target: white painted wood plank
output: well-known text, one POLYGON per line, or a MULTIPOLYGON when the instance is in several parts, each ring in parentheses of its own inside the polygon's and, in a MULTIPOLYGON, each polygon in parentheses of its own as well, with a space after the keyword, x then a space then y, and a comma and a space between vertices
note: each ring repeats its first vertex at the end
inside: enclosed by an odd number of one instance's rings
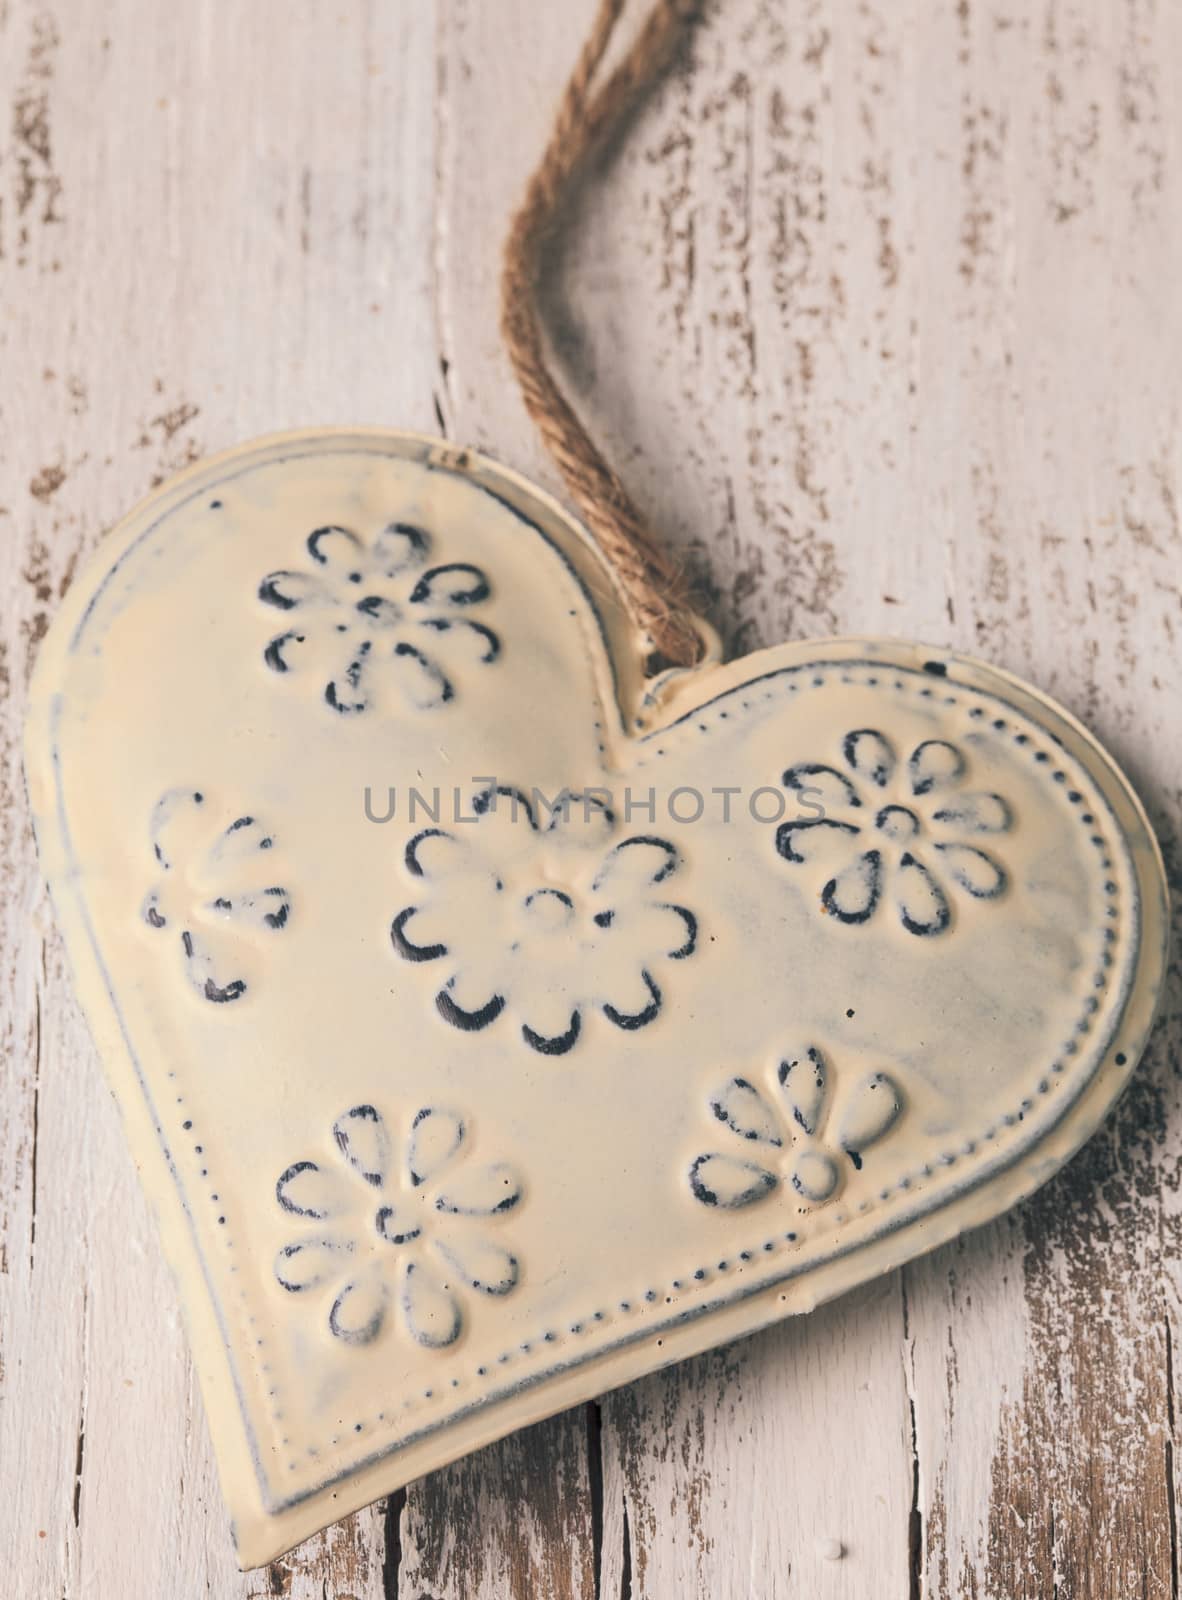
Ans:
POLYGON ((174 1299, 115 1115, 70 995, 32 860, 16 746, 29 658, 78 551, 159 479, 191 459, 265 430, 320 421, 382 421, 429 430, 435 372, 432 297, 434 18, 430 4, 390 7, 366 0, 329 12, 310 3, 228 9, 209 0, 167 14, 138 0, 51 9, 15 0, 0 9, 0 100, 6 108, 0 162, 0 273, 3 277, 0 556, 9 693, 3 710, 5 1083, 0 1169, 3 1263, 0 1333, 6 1503, 0 1515, 0 1556, 12 1594, 141 1596, 257 1593, 382 1595, 386 1539, 380 1507, 331 1532, 288 1567, 239 1579, 174 1299))
MULTIPOLYGON (((884 483, 903 501, 878 448, 871 485, 851 462, 844 388, 860 363, 867 387, 907 384, 902 372, 882 380, 884 328, 859 311, 852 352, 837 343, 846 270, 877 275, 882 236, 860 193, 864 142, 855 103, 834 108, 821 8, 813 19, 737 0, 711 9, 678 71, 656 95, 573 221, 550 313, 572 391, 662 534, 706 571, 721 600, 714 617, 741 647, 836 624, 840 577, 829 504, 884 483)), ((897 1280, 869 1295, 608 1398, 602 1405, 603 1481, 602 1593, 662 1596, 682 1593, 863 1595, 871 1583, 906 1592, 912 1469, 897 1280), (856 1441, 857 1465, 834 1478, 832 1441, 856 1441), (826 1538, 849 1548, 843 1561, 823 1558, 826 1538)), ((451 4, 452 50, 443 150, 447 166, 444 215, 496 236, 540 146, 553 96, 595 8, 581 2, 546 20, 521 6, 515 25, 532 35, 524 71, 502 51, 510 9, 451 4), (512 80, 515 114, 491 157, 478 131, 499 117, 512 80)), ((496 273, 445 241, 442 267, 453 426, 458 436, 513 449, 510 460, 553 482, 521 411, 495 331, 496 273)), ((906 447, 906 421, 885 398, 880 425, 897 451, 906 447)), ((870 25, 860 21, 843 54, 852 75, 870 25)), ((937 576, 931 609, 943 609, 937 576)))
POLYGON ((604 1401, 604 1595, 750 1595, 761 1600, 792 1600, 798 1596, 861 1600, 869 1594, 906 1594, 910 1445, 905 1377, 899 1339, 899 1276, 892 1275, 834 1304, 608 1396, 604 1401))
MULTIPOLYGON (((1158 824, 1178 884, 1178 799, 1182 789, 1182 671, 1177 650, 1182 544, 1178 518, 1181 317, 1172 286, 1179 257, 1178 83, 1182 44, 1175 8, 1086 5, 1009 17, 990 7, 952 14, 916 38, 915 73, 944 91, 929 103, 925 172, 940 205, 919 236, 936 307, 944 412, 980 420, 962 454, 954 501, 963 533, 954 567, 981 649, 1039 681, 1090 722, 1131 771, 1158 824), (962 249, 950 258, 934 247, 934 217, 960 214, 962 249)), ((1120 1111, 1076 1163, 1015 1216, 907 1271, 925 1524, 922 1572, 931 1595, 1173 1595, 1178 1585, 1170 1344, 1177 1336, 1176 1200, 1179 999, 1176 969, 1165 1022, 1120 1111)), ((937 413, 925 405, 926 435, 934 448, 937 413)))

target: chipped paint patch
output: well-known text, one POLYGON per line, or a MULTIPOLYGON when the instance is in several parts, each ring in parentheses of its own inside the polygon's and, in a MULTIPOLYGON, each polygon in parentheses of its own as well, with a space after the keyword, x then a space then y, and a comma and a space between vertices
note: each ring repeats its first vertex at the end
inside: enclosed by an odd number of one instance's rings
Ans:
POLYGON ((18 266, 27 265, 32 256, 34 239, 41 229, 55 227, 63 222, 63 185, 55 164, 52 92, 61 33, 53 13, 40 9, 28 17, 24 64, 11 93, 7 147, 0 165, 0 260, 10 259, 18 266))
POLYGON ((66 480, 66 469, 61 463, 51 463, 41 468, 29 482, 29 493, 36 499, 45 503, 49 501, 66 480))

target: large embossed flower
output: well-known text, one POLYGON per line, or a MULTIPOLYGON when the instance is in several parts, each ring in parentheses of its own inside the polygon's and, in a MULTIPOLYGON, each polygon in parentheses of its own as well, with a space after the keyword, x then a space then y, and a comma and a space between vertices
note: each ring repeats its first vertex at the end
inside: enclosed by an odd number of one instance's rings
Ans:
POLYGON ((273 837, 255 817, 243 814, 222 828, 212 816, 204 793, 187 787, 167 791, 153 809, 148 835, 160 876, 142 903, 142 917, 151 929, 168 934, 175 942, 189 980, 206 1001, 223 1004, 240 999, 249 987, 242 970, 248 946, 260 936, 271 936, 288 926, 292 904, 288 890, 274 882, 273 837))
POLYGON ((733 1076, 711 1094, 708 1108, 733 1136, 733 1150, 707 1151, 693 1159, 687 1176, 692 1194, 704 1205, 734 1210, 765 1198, 786 1184, 807 1204, 820 1205, 835 1197, 850 1169, 861 1170, 866 1152, 893 1129, 903 1109, 903 1095, 894 1079, 881 1070, 863 1074, 846 1087, 834 1082, 833 1068, 816 1044, 804 1044, 784 1052, 763 1091, 746 1077, 733 1076), (735 1153, 741 1140, 750 1154, 735 1153))
POLYGON ((521 1202, 523 1188, 513 1169, 501 1163, 464 1171, 463 1148, 468 1136, 464 1121, 452 1111, 429 1106, 415 1114, 400 1162, 395 1160, 392 1140, 382 1116, 373 1105, 354 1105, 334 1122, 332 1130, 338 1163, 299 1159, 282 1172, 274 1189, 279 1206, 302 1230, 279 1250, 274 1269, 280 1287, 322 1306, 329 1334, 348 1345, 371 1345, 396 1313, 414 1339, 425 1347, 442 1348, 454 1343, 463 1329, 469 1293, 497 1298, 515 1290, 521 1273, 517 1256, 494 1236, 500 1220, 521 1202))
POLYGON ((433 562, 431 534, 425 528, 393 521, 367 542, 356 532, 336 525, 317 528, 305 539, 310 568, 274 571, 262 580, 258 593, 263 602, 288 614, 289 625, 271 639, 263 654, 267 665, 281 675, 313 662, 324 677, 323 699, 331 709, 348 716, 367 710, 386 686, 394 688, 406 704, 425 711, 454 700, 456 667, 494 662, 501 644, 492 629, 469 613, 490 598, 490 582, 480 569, 466 562, 433 562))
POLYGON ((918 743, 904 762, 899 760, 889 738, 873 728, 848 732, 841 743, 846 772, 825 763, 805 762, 788 767, 782 780, 811 814, 780 823, 775 846, 784 860, 796 866, 821 869, 820 908, 843 924, 866 924, 889 893, 905 930, 916 935, 938 935, 949 929, 953 920, 947 880, 976 900, 996 900, 1007 889, 1007 872, 993 854, 968 840, 1005 834, 1014 822, 1009 804, 997 793, 963 789, 969 762, 959 747, 938 738, 918 743))
POLYGON ((656 1020, 664 1003, 657 963, 683 961, 695 951, 699 923, 692 910, 670 901, 665 885, 682 863, 675 845, 652 834, 623 835, 611 809, 599 796, 564 793, 542 828, 534 802, 515 789, 500 787, 476 795, 472 820, 448 829, 430 826, 411 838, 404 863, 423 891, 392 919, 393 948, 405 962, 440 964, 448 972, 434 999, 444 1021, 471 1034, 490 1026, 507 1008, 516 1016, 524 1043, 544 1055, 562 1055, 577 1045, 588 1009, 598 1009, 617 1029, 635 1032, 656 1020))

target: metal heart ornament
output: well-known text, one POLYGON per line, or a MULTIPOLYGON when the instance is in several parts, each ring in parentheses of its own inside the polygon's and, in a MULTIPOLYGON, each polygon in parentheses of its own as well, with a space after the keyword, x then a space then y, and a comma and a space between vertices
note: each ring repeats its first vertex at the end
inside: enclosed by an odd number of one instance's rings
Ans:
POLYGON ((1001 1211, 1052 1174, 1099 1123, 1132 1070, 1150 1028, 1163 973, 1166 899, 1160 856, 1138 801, 1114 763, 1064 710, 1004 672, 946 652, 875 640, 800 642, 648 680, 610 568, 555 502, 484 458, 376 429, 283 435, 208 462, 161 489, 104 542, 44 643, 29 720, 27 761, 40 850, 77 982, 180 1288, 241 1561, 263 1563, 331 1520, 518 1426, 865 1281, 1001 1211))

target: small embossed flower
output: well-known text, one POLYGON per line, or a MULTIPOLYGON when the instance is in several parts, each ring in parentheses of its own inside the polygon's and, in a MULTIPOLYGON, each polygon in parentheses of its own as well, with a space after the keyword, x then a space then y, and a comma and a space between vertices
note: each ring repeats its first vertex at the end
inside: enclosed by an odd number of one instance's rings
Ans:
POLYGON ((520 1203, 524 1190, 514 1170, 501 1163, 465 1170, 462 1151, 469 1134, 462 1118, 438 1106, 421 1109, 414 1116, 401 1160, 396 1161, 386 1122, 374 1106, 362 1103, 343 1113, 331 1127, 338 1161, 297 1160, 281 1174, 274 1190, 281 1209, 301 1225, 301 1232, 279 1250, 274 1271, 281 1288, 325 1306, 327 1332, 348 1346, 371 1345, 396 1315, 419 1345, 439 1349, 455 1343, 464 1326, 469 1294, 498 1298, 515 1290, 521 1273, 517 1256, 494 1236, 502 1218, 520 1203))
POLYGON ((847 1089, 831 1084, 832 1070, 818 1045, 806 1044, 790 1049, 776 1065, 772 1087, 764 1093, 745 1077, 732 1077, 710 1096, 709 1108, 718 1121, 751 1149, 748 1157, 726 1150, 701 1154, 692 1161, 687 1178, 693 1195, 703 1204, 731 1210, 764 1199, 786 1183, 806 1204, 821 1205, 837 1195, 849 1169, 861 1170, 865 1152, 891 1132, 903 1109, 903 1095, 894 1079, 880 1070, 863 1075, 847 1089))
POLYGON ((655 974, 659 961, 682 961, 694 953, 699 925, 693 911, 668 899, 665 885, 682 863, 672 843, 653 835, 621 835, 613 812, 600 796, 567 792, 555 803, 546 827, 540 827, 534 804, 517 790, 498 786, 475 796, 472 819, 451 829, 428 827, 410 839, 404 861, 424 892, 394 917, 390 934, 397 954, 410 963, 444 963, 449 973, 434 997, 439 1014, 451 1025, 472 1034, 489 1026, 507 1009, 515 1015, 525 1044, 544 1055, 564 1055, 578 1043, 588 1009, 598 1009, 616 1028, 631 1032, 655 1022, 665 1000, 655 974))
POLYGON ((785 861, 806 867, 819 866, 825 874, 819 897, 822 910, 844 924, 866 924, 889 892, 904 928, 914 935, 939 935, 952 925, 952 904, 939 868, 955 886, 976 900, 997 900, 1005 891, 1009 879, 994 855, 967 839, 1005 834, 1014 823, 1010 806, 998 793, 962 790, 969 766, 962 751, 945 740, 929 739, 918 744, 902 763, 886 735, 872 728, 847 732, 841 746, 847 773, 825 763, 801 762, 786 769, 782 782, 817 814, 785 821, 777 829, 776 848, 785 861))
POLYGON ((274 571, 262 580, 258 593, 262 602, 289 614, 289 626, 270 640, 263 654, 268 667, 284 675, 313 660, 327 676, 323 691, 326 705, 345 716, 368 710, 385 686, 393 686, 405 702, 422 711, 435 708, 455 699, 454 671, 460 666, 492 663, 500 653, 500 641, 492 629, 469 614, 490 597, 490 582, 480 569, 466 562, 431 562, 432 534, 413 524, 394 522, 382 528, 368 544, 353 530, 338 526, 318 527, 306 540, 310 569, 274 571))
POLYGON ((242 969, 249 959, 249 944, 286 929, 292 910, 288 890, 274 883, 273 838, 253 815, 241 815, 223 828, 210 816, 205 794, 190 788, 176 788, 165 793, 154 807, 150 824, 150 841, 160 875, 142 904, 142 917, 151 929, 167 933, 177 944, 189 980, 206 1001, 223 1004, 240 999, 249 987, 242 969))

